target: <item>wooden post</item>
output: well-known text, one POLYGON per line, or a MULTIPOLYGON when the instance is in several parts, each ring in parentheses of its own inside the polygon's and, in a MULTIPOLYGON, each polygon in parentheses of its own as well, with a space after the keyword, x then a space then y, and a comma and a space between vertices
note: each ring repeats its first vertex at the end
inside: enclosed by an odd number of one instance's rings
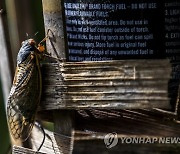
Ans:
POLYGON ((63 18, 63 14, 62 1, 60 0, 42 0, 43 6, 44 21, 45 25, 45 30, 47 34, 48 29, 50 30, 48 34, 50 37, 50 39, 47 39, 46 44, 47 42, 47 48, 48 52, 52 54, 52 56, 57 56, 60 58, 66 59, 65 58, 65 42, 64 29, 63 18))
POLYGON ((56 134, 55 139, 59 149, 62 153, 63 154, 68 154, 72 153, 73 148, 74 136, 74 116, 73 111, 67 110, 58 110, 54 111, 54 125, 55 133, 57 133, 57 136, 56 134))
MULTIPOLYGON (((44 21, 45 25, 45 29, 46 33, 49 31, 48 35, 49 37, 46 42, 47 46, 47 51, 53 56, 58 58, 65 59, 65 43, 64 26, 62 1, 60 0, 42 0, 43 6, 44 21)), ((59 150, 63 153, 70 153, 72 152, 73 134, 72 135, 73 129, 73 113, 72 111, 64 110, 56 110, 58 111, 54 111, 54 118, 55 132, 61 136, 64 136, 67 139, 65 143, 61 137, 60 138, 56 136, 56 140, 58 145, 59 150)))

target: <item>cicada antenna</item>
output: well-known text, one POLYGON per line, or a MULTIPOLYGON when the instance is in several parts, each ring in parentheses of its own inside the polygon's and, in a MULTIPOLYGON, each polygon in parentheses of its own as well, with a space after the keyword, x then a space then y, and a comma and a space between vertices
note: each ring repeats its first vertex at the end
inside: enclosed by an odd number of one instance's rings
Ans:
POLYGON ((26 38, 29 39, 29 35, 30 34, 26 33, 26 38))
POLYGON ((40 32, 37 31, 34 35, 34 37, 40 32))
POLYGON ((54 49, 54 52, 57 57, 57 58, 51 56, 51 54, 43 54, 47 57, 50 57, 59 61, 65 61, 65 59, 60 58, 53 43, 51 39, 50 38, 49 34, 51 31, 51 35, 53 39, 54 37, 54 35, 51 29, 48 29, 46 34, 45 38, 44 37, 42 41, 40 41, 39 45, 38 43, 39 50, 41 46, 42 48, 42 45, 41 44, 46 41, 46 39, 49 39, 50 43, 51 44, 53 49, 54 49))
MULTIPOLYGON (((48 34, 49 32, 47 30, 47 35, 38 43, 37 47, 40 52, 44 52, 45 50, 44 44, 43 46, 42 43, 46 41, 47 38, 49 38, 48 34)), ((36 35, 38 33, 37 31, 36 35)))
POLYGON ((49 29, 48 29, 45 37, 40 41, 38 45, 42 44, 41 43, 45 42, 48 37, 49 39, 49 35, 48 35, 51 30, 49 29))

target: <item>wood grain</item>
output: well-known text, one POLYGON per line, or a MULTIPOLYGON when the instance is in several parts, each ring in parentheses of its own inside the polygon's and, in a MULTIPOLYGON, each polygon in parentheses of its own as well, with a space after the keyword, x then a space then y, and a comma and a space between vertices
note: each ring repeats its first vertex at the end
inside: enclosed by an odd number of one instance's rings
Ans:
POLYGON ((13 149, 12 154, 35 154, 33 153, 40 154, 45 154, 45 153, 33 151, 33 150, 21 147, 17 146, 13 146, 13 149))
POLYGON ((168 83, 171 76, 171 66, 168 60, 120 60, 118 61, 87 62, 79 62, 47 63, 43 64, 42 68, 43 80, 43 93, 41 105, 41 110, 66 109, 89 108, 109 108, 124 109, 147 108, 152 108, 156 107, 163 108, 170 108, 170 102, 168 87, 168 83))
MULTIPOLYGON (((67 153, 69 150, 69 140, 73 140, 74 144, 70 149, 72 150, 72 153, 93 153, 94 150, 97 154, 100 151, 105 153, 110 152, 109 149, 106 148, 103 140, 105 135, 112 132, 116 132, 118 135, 119 141, 118 145, 111 149, 111 154, 112 153, 123 153, 123 151, 127 151, 127 153, 131 153, 134 151, 137 153, 141 153, 146 152, 153 153, 154 150, 158 153, 166 152, 177 153, 180 148, 179 144, 121 144, 120 139, 122 137, 136 137, 148 138, 173 137, 178 137, 180 134, 180 125, 178 121, 174 121, 170 119, 159 113, 154 112, 151 110, 100 110, 93 109, 89 110, 78 110, 76 114, 76 121, 74 134, 73 136, 55 132, 51 132, 45 129, 46 135, 45 142, 40 152, 55 154, 67 153)), ((35 127, 33 131, 32 142, 35 146, 34 151, 41 144, 42 138, 42 133, 39 129, 35 127)), ((20 152, 23 149, 19 149, 20 152)))

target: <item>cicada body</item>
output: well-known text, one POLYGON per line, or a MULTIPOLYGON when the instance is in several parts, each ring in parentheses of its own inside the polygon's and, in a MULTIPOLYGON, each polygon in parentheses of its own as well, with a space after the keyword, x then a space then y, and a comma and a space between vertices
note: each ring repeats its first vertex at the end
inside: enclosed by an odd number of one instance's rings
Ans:
POLYGON ((12 135, 14 139, 20 139, 24 142, 29 136, 33 127, 35 121, 35 117, 41 97, 41 75, 40 66, 39 62, 41 53, 36 46, 36 42, 32 39, 30 39, 23 42, 18 54, 17 59, 17 65, 15 74, 12 87, 10 93, 8 100, 7 107, 7 116, 9 128, 12 135))

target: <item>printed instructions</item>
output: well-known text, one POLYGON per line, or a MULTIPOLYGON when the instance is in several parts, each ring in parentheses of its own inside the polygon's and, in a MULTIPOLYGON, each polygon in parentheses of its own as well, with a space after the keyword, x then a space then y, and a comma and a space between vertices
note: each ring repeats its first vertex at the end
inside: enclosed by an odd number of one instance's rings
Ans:
MULTIPOLYGON (((158 58, 165 53, 165 47, 171 47, 169 39, 172 35, 178 35, 180 34, 171 34, 172 29, 176 30, 177 27, 169 27, 169 22, 172 22, 172 20, 179 20, 179 18, 174 17, 170 16, 170 10, 167 5, 171 3, 161 3, 165 7, 159 8, 161 5, 154 1, 150 2, 124 2, 120 3, 119 1, 116 3, 101 3, 98 1, 95 3, 85 1, 81 2, 77 1, 73 2, 66 0, 64 4, 65 8, 66 22, 66 27, 68 43, 68 57, 69 61, 95 61, 130 58, 158 58), (166 30, 164 30, 164 20, 166 25, 165 26, 166 30), (164 43, 165 38, 167 36, 166 43, 164 43)), ((171 49, 167 49, 166 52, 176 52, 175 51, 171 51, 171 49)))

